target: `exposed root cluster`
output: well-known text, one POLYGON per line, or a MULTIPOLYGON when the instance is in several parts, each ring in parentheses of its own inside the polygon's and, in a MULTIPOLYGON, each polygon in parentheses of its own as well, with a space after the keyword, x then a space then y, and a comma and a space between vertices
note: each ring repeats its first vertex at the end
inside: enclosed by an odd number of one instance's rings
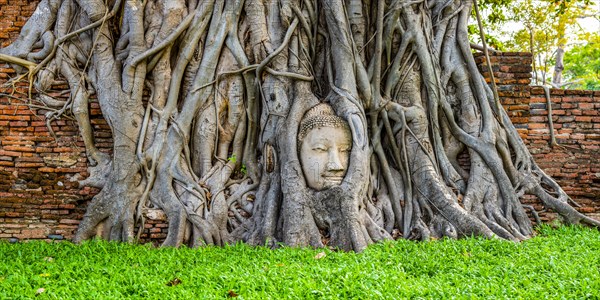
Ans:
POLYGON ((59 109, 48 120, 69 110, 77 121, 86 147, 91 176, 82 183, 103 188, 90 204, 74 240, 81 241, 100 233, 110 240, 134 241, 144 222, 143 209, 152 206, 163 209, 168 217, 169 231, 163 246, 219 244, 242 240, 256 245, 327 246, 359 251, 371 243, 395 237, 423 239, 477 235, 520 241, 533 235, 532 225, 520 198, 525 194, 533 194, 571 223, 600 224, 572 208, 564 191, 535 164, 509 119, 474 64, 467 36, 467 22, 473 3, 469 1, 253 0, 126 0, 43 0, 15 43, 0 50, 0 59, 26 67, 42 102, 59 109), (298 125, 305 112, 319 102, 328 102, 348 123, 352 133, 350 163, 342 184, 319 192, 307 187, 299 161, 297 139, 298 125), (112 131, 115 148, 111 157, 95 148, 87 104, 94 94, 112 131), (67 82, 71 95, 66 102, 48 96, 54 85, 67 82), (465 171, 458 162, 458 156, 467 152, 472 166, 465 171))

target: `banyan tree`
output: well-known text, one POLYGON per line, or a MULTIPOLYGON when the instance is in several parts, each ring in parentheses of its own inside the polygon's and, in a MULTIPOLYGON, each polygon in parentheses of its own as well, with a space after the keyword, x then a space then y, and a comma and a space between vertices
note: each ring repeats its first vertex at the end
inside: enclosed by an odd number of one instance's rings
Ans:
POLYGON ((168 233, 163 246, 221 244, 242 241, 253 245, 326 246, 359 251, 371 243, 392 238, 422 239, 471 236, 523 240, 533 235, 531 212, 520 203, 524 195, 534 195, 568 222, 600 226, 600 222, 576 212, 564 191, 536 165, 493 91, 476 68, 467 35, 467 23, 473 8, 473 0, 103 0, 43 0, 11 46, 0 49, 1 58, 28 74, 37 99, 75 117, 86 148, 90 176, 80 184, 102 188, 88 206, 74 241, 89 239, 99 232, 105 239, 134 242, 144 223, 144 211, 151 207, 163 210, 168 218, 168 233), (95 145, 87 107, 91 98, 96 98, 111 129, 114 144, 112 153, 102 153, 95 145), (66 82, 71 93, 67 102, 51 98, 52 90, 66 82), (461 165, 458 158, 468 156, 470 166, 461 165))

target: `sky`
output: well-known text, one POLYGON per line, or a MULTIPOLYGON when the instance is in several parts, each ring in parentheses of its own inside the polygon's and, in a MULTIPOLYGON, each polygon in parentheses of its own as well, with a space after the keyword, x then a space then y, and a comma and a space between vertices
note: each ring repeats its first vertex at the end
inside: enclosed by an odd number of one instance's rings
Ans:
MULTIPOLYGON (((597 16, 592 16, 578 19, 578 23, 581 28, 572 28, 570 33, 575 37, 580 31, 592 33, 596 33, 600 34, 600 0, 593 0, 594 5, 593 5, 596 15, 597 16)), ((577 41, 574 37, 571 41, 571 45, 567 45, 567 48, 574 45, 584 43, 581 41, 577 41)))
POLYGON ((581 25, 584 30, 591 32, 595 32, 600 33, 600 0, 593 0, 595 9, 597 14, 595 17, 588 17, 580 19, 578 23, 581 25))

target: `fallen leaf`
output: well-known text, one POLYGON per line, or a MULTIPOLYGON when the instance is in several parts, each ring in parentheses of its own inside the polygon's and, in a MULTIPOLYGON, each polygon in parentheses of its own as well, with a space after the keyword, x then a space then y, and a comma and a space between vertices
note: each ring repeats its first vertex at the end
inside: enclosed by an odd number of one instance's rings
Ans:
POLYGON ((279 263, 275 266, 282 267, 286 265, 282 263, 279 263))
POLYGON ((314 259, 321 259, 325 257, 326 255, 326 253, 325 252, 321 252, 319 253, 316 255, 315 255, 314 259))
POLYGON ((48 277, 51 275, 47 273, 43 273, 38 276, 43 277, 48 277))
POLYGON ((229 298, 233 298, 238 296, 239 295, 234 292, 236 291, 230 290, 227 293, 229 298))
POLYGON ((40 288, 36 290, 36 295, 39 295, 45 292, 45 288, 40 288))
POLYGON ((44 261, 51 262, 55 261, 54 260, 54 258, 52 257, 46 257, 45 256, 44 261))
POLYGON ((173 279, 166 284, 168 286, 175 286, 181 284, 182 282, 179 278, 175 278, 173 279))

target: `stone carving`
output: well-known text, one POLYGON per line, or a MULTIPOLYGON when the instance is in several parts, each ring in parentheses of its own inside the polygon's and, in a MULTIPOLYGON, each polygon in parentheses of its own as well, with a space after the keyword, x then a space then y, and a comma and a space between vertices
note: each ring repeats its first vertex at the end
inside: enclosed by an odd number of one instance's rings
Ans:
POLYGON ((301 121, 298 133, 298 147, 301 165, 308 187, 318 191, 323 190, 341 184, 347 170, 352 143, 352 136, 347 122, 343 119, 335 114, 332 108, 327 104, 321 103, 308 110, 301 121))

